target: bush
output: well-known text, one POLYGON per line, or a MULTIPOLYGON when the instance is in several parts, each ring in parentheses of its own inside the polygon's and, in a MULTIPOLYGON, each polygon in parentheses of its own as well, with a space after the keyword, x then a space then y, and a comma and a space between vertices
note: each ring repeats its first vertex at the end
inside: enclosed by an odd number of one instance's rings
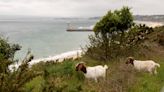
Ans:
MULTIPOLYGON (((153 32, 151 28, 149 29, 145 29, 142 27, 137 25, 136 24, 133 28, 129 29, 129 31, 125 33, 123 42, 124 43, 120 44, 120 41, 114 40, 116 41, 110 42, 112 40, 109 40, 109 42, 108 46, 104 44, 106 43, 104 42, 102 37, 98 35, 90 35, 89 38, 90 44, 89 44, 85 47, 87 48, 86 52, 86 55, 91 57, 92 58, 103 61, 107 61, 117 57, 122 57, 133 56, 137 51, 138 53, 140 48, 144 47, 142 43, 147 39, 147 35, 152 32, 153 32)), ((117 39, 117 35, 116 38, 114 39, 117 39)))
POLYGON ((33 71, 28 68, 28 63, 33 59, 33 55, 31 55, 30 50, 27 54, 23 61, 21 61, 22 64, 18 67, 19 68, 12 71, 8 69, 9 66, 15 62, 14 57, 16 51, 20 50, 20 46, 17 44, 13 44, 13 45, 8 43, 7 40, 4 39, 0 37, 0 92, 19 92, 24 90, 24 85, 30 80, 34 78, 39 75, 41 75, 37 72, 33 71))

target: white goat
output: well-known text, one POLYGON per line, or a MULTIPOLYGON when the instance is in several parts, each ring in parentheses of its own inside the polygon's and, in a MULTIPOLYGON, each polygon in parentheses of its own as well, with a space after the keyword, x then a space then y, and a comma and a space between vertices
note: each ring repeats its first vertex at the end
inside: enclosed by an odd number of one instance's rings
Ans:
POLYGON ((132 64, 136 70, 140 71, 144 71, 148 72, 152 74, 157 74, 157 72, 156 68, 161 66, 157 63, 156 63, 152 60, 147 60, 143 61, 139 60, 134 60, 133 57, 129 57, 126 62, 126 64, 132 64))
POLYGON ((82 63, 78 63, 76 66, 76 71, 82 71, 83 72, 85 77, 88 78, 94 79, 95 81, 96 82, 97 82, 97 78, 102 77, 105 79, 106 75, 106 71, 108 68, 108 66, 107 65, 101 66, 103 65, 99 65, 91 67, 86 67, 84 63, 85 62, 80 62, 82 63))

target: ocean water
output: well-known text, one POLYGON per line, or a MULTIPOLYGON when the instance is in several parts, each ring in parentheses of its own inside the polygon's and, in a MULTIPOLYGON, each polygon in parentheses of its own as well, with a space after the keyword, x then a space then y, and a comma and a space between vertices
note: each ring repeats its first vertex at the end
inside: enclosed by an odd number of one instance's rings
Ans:
POLYGON ((93 34, 93 32, 67 32, 66 30, 68 26, 68 22, 69 23, 74 27, 87 27, 95 24, 97 20, 81 19, 57 19, 39 20, 40 19, 34 20, 27 20, 29 19, 24 20, 20 20, 14 19, 16 20, 0 20, 0 35, 2 35, 5 37, 7 37, 10 43, 16 43, 21 45, 22 47, 22 49, 16 53, 16 59, 22 59, 25 55, 29 48, 30 48, 36 59, 39 58, 43 58, 56 55, 64 52, 78 49, 85 46, 87 44, 88 40, 88 35, 93 34))

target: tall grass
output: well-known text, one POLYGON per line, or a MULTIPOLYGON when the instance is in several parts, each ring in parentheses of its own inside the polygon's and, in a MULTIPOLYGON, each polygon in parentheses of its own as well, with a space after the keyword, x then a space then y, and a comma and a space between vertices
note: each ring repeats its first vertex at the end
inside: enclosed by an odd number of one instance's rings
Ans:
MULTIPOLYGON (((130 65, 127 66, 125 63, 126 58, 116 59, 117 60, 109 63, 108 64, 109 68, 107 71, 107 76, 106 80, 99 78, 99 82, 95 84, 94 80, 84 78, 83 72, 79 72, 75 71, 75 65, 80 61, 73 61, 69 60, 61 63, 55 64, 45 64, 45 71, 48 73, 44 76, 40 76, 35 78, 25 85, 26 92, 51 92, 49 91, 56 92, 160 92, 161 89, 164 85, 164 72, 163 74, 164 68, 164 58, 159 56, 155 56, 151 58, 156 62, 160 63, 161 67, 158 70, 158 74, 156 75, 152 75, 148 73, 140 72, 137 71, 130 65)), ((91 60, 91 62, 86 64, 93 66, 97 64, 103 64, 102 62, 100 63, 96 60, 92 60, 88 58, 88 60, 91 60), (92 65, 92 62, 96 62, 94 63, 92 65)), ((81 60, 88 62, 87 61, 87 57, 86 57, 81 60)), ((143 59, 145 58, 140 58, 143 59)))
MULTIPOLYGON (((51 92, 49 91, 58 92, 80 92, 78 91, 82 90, 82 84, 84 81, 84 75, 80 72, 75 71, 75 66, 78 61, 74 61, 66 60, 66 61, 61 63, 55 64, 46 64, 45 62, 45 66, 43 63, 41 63, 37 65, 39 68, 39 65, 44 66, 43 69, 45 72, 44 76, 40 77, 38 77, 34 79, 25 86, 25 89, 27 89, 27 92, 31 91, 34 92, 51 92), (39 88, 41 89, 38 89, 39 88)), ((32 68, 38 70, 36 67, 37 66, 33 66, 36 68, 32 68)))

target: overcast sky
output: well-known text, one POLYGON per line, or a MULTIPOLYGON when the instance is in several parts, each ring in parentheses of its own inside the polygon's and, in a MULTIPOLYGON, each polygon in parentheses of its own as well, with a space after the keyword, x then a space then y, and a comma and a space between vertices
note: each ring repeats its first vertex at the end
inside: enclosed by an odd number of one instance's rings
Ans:
POLYGON ((62 17, 83 17, 100 16, 104 15, 109 10, 119 9, 123 6, 128 6, 132 8, 131 11, 135 14, 149 15, 156 14, 164 14, 164 0, 0 0, 0 15, 16 15, 35 16, 43 16, 62 17))

